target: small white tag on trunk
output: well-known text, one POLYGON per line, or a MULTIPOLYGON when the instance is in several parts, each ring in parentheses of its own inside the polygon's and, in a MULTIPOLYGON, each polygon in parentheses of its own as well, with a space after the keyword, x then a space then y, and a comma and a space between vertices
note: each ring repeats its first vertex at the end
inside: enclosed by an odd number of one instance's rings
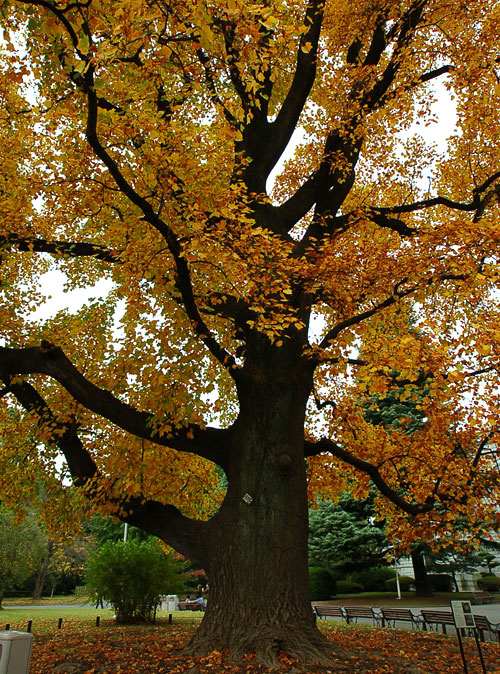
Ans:
POLYGON ((242 500, 248 505, 249 505, 253 502, 253 498, 250 494, 246 493, 243 497, 242 500))

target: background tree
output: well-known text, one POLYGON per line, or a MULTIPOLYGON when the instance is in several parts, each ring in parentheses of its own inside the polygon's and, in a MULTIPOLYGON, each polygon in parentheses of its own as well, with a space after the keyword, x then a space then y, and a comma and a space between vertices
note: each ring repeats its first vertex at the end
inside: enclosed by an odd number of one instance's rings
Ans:
MULTIPOLYGON (((396 429, 402 431, 411 437, 415 432, 421 430, 425 426, 426 418, 422 408, 423 399, 429 395, 428 382, 426 388, 426 380, 425 373, 421 373, 420 377, 422 381, 420 389, 414 391, 411 397, 407 397, 404 387, 399 386, 396 380, 387 392, 372 395, 363 401, 364 419, 376 426, 382 426, 389 430, 396 429)), ((417 596, 428 596, 432 594, 432 588, 427 573, 425 561, 425 553, 429 549, 424 542, 413 542, 410 547, 409 552, 413 568, 415 583, 415 591, 417 596)), ((401 374, 394 372, 392 377, 396 379, 401 374)), ((414 328, 410 330, 413 335, 419 335, 414 328)), ((416 321, 411 321, 412 326, 416 321)))
POLYGON ((16 523, 16 517, 13 512, 0 505, 0 608, 6 591, 21 583, 33 573, 45 552, 45 538, 35 516, 31 514, 27 515, 22 521, 16 523))
POLYGON ((369 519, 370 506, 362 507, 360 501, 354 513, 350 507, 352 500, 348 495, 343 495, 337 505, 328 501, 319 501, 316 508, 309 511, 309 563, 313 566, 323 566, 331 570, 336 577, 343 577, 351 572, 365 568, 387 564, 385 554, 390 545, 382 528, 369 519))
POLYGON ((472 538, 488 531, 500 487, 495 452, 484 451, 498 436, 499 388, 498 197, 500 190, 498 56, 499 2, 346 0, 247 1, 171 0, 5 0, 1 5, 4 33, 0 69, 1 343, 0 347, 2 462, 10 476, 0 483, 6 500, 31 489, 23 470, 44 474, 54 496, 46 506, 56 520, 55 495, 64 492, 64 476, 70 473, 83 498, 160 538, 208 571, 211 589, 208 610, 189 647, 194 653, 229 649, 234 659, 253 651, 264 664, 277 664, 281 650, 305 663, 326 662, 327 643, 313 623, 307 586, 307 498, 336 496, 350 485, 355 496, 366 496, 372 482, 383 496, 374 504, 390 535, 408 547, 413 540, 430 540, 467 514, 472 538), (397 384, 400 399, 416 398, 428 423, 411 436, 364 420, 360 402, 397 384), (59 283, 69 291, 99 283, 100 298, 42 318, 32 310, 44 299, 37 283, 51 267, 63 272, 59 283), (444 154, 418 132, 435 118, 436 87, 442 81, 455 102, 456 116, 444 154), (298 144, 272 187, 271 176, 292 137, 298 144), (227 475, 227 492, 219 490, 214 463, 227 475), (422 378, 429 379, 429 394, 418 401, 422 378), (418 340, 409 318, 418 315, 418 340))
POLYGON ((89 536, 72 534, 66 536, 64 541, 49 537, 47 538, 46 553, 40 562, 34 579, 33 594, 34 599, 41 598, 44 588, 51 597, 54 593, 65 595, 74 593, 77 587, 83 585, 84 567, 93 548, 93 542, 89 536))
MULTIPOLYGON (((99 547, 108 541, 117 542, 124 540, 124 524, 113 517, 105 517, 95 513, 90 519, 88 523, 88 530, 90 534, 95 540, 99 547)), ((145 540, 148 538, 148 534, 140 528, 131 526, 127 530, 127 540, 132 539, 145 540)))
POLYGON ((459 591, 459 587, 456 575, 458 573, 476 573, 481 563, 481 559, 477 552, 464 552, 447 548, 436 552, 428 553, 426 557, 428 569, 434 572, 439 573, 449 574, 452 578, 455 591, 459 591))
POLYGON ((496 556, 490 552, 486 551, 479 551, 478 554, 481 566, 485 566, 487 568, 489 575, 495 575, 494 571, 499 565, 500 567, 500 562, 496 556))

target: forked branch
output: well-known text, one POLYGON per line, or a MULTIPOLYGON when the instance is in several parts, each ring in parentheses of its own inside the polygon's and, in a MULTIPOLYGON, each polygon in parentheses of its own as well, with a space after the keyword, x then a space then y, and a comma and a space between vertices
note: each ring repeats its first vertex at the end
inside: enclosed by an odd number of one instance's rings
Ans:
POLYGON ((195 424, 188 425, 179 429, 173 428, 167 437, 158 433, 155 429, 154 417, 151 413, 139 411, 127 403, 121 401, 109 392, 94 385, 81 374, 65 355, 61 349, 47 342, 42 342, 42 346, 17 349, 0 347, 0 376, 7 377, 17 375, 44 374, 58 381, 75 400, 91 411, 137 437, 184 452, 198 455, 224 466, 227 457, 226 434, 224 430, 212 428, 203 428, 195 424))
MULTIPOLYGON (((13 382, 12 378, 2 376, 7 391, 13 395, 17 401, 24 409, 38 417, 39 422, 50 429, 50 443, 57 447, 63 453, 75 485, 79 486, 89 496, 95 495, 98 499, 103 497, 99 488, 100 472, 78 436, 78 426, 75 421, 63 422, 57 419, 44 399, 32 385, 27 382, 13 382)), ((191 559, 196 559, 201 565, 206 565, 205 550, 202 539, 206 526, 206 522, 199 522, 186 517, 174 506, 138 497, 126 498, 118 498, 114 495, 109 495, 106 500, 120 511, 120 519, 158 536, 191 559)))
POLYGON ((355 456, 339 445, 328 438, 322 438, 316 442, 305 441, 304 446, 304 450, 305 456, 313 456, 323 453, 328 453, 342 460, 347 464, 368 475, 380 492, 403 511, 410 515, 415 516, 432 510, 436 506, 434 499, 430 498, 423 503, 410 502, 403 498, 398 490, 392 488, 384 479, 376 466, 355 456))

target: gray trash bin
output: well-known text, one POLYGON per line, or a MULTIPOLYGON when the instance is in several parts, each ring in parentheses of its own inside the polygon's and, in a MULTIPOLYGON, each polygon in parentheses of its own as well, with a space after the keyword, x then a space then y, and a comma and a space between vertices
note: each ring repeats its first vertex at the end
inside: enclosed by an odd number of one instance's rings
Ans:
POLYGON ((28 674, 29 670, 31 656, 33 637, 32 633, 17 631, 0 631, 0 674, 28 674))

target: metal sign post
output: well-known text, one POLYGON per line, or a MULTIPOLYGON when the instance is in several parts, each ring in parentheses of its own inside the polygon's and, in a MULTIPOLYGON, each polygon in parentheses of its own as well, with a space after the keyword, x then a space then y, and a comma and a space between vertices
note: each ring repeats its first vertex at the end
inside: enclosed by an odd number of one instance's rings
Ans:
POLYGON ((478 651, 482 667, 483 674, 487 674, 484 660, 478 637, 478 633, 470 601, 462 601, 456 600, 450 602, 451 608, 453 615, 463 663, 465 674, 468 674, 467 666, 462 638, 462 630, 465 629, 473 630, 478 651))

